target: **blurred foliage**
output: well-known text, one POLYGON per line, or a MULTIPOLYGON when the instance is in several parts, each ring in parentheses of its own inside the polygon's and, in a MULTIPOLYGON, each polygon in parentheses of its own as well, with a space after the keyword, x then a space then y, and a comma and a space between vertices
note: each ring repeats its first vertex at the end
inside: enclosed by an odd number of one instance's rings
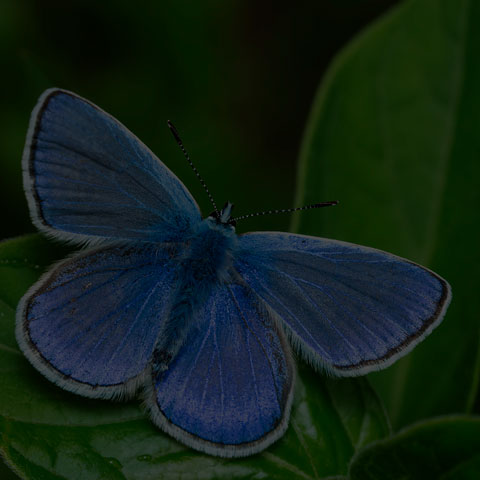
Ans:
MULTIPOLYGON (((0 201, 4 206, 0 239, 33 231, 22 189, 20 162, 29 117, 39 95, 44 89, 55 86, 71 90, 91 100, 120 120, 159 156, 182 180, 198 201, 205 215, 211 212, 211 205, 174 141, 166 125, 167 118, 175 123, 193 160, 206 180, 217 202, 221 205, 228 199, 235 203, 236 215, 262 210, 292 206, 296 161, 299 141, 316 86, 332 56, 358 30, 395 1, 391 0, 300 1, 293 3, 208 0, 200 2, 176 0, 141 2, 110 0, 0 0, 0 52, 2 60, 0 99, 0 201)), ((240 231, 264 229, 288 229, 288 215, 251 220, 239 225, 240 231)))
MULTIPOLYGON (((219 204, 228 198, 236 204, 235 214, 293 206, 295 166, 299 142, 316 87, 320 84, 302 143, 297 198, 299 204, 339 198, 340 207, 302 214, 293 220, 296 230, 381 248, 430 266, 452 283, 454 300, 444 323, 411 354, 387 370, 371 375, 396 428, 421 420, 387 439, 388 424, 381 406, 366 380, 327 380, 302 365, 290 427, 285 437, 261 455, 233 461, 208 457, 189 450, 154 429, 134 403, 120 405, 83 399, 54 387, 31 368, 19 353, 12 334, 15 303, 48 264, 66 253, 34 235, 2 243, 0 269, 0 353, 2 360, 0 411, 0 452, 28 478, 187 478, 203 471, 206 477, 322 478, 326 475, 346 475, 351 457, 350 478, 476 478, 479 471, 478 416, 424 418, 447 413, 480 413, 478 386, 480 367, 478 221, 479 185, 480 63, 479 5, 472 0, 405 0, 382 17, 384 10, 398 2, 377 0, 303 1, 283 5, 271 2, 209 0, 202 2, 173 1, 133 3, 122 1, 1 0, 0 5, 0 52, 3 58, 0 97, 0 199, 5 206, 0 239, 32 231, 21 183, 20 159, 30 113, 39 94, 51 85, 69 89, 95 102, 131 129, 180 177, 207 215, 212 208, 165 125, 168 118, 175 122, 190 153, 219 204), (337 55, 323 80, 325 67, 354 34, 377 17, 381 16, 337 55)), ((289 216, 267 216, 240 223, 238 230, 287 230, 289 216)))
POLYGON ((465 416, 452 416, 439 419, 428 420, 404 429, 400 433, 366 448, 353 459, 350 469, 350 480, 419 480, 430 479, 453 480, 474 480, 479 478, 480 466, 480 418, 473 418, 465 416))

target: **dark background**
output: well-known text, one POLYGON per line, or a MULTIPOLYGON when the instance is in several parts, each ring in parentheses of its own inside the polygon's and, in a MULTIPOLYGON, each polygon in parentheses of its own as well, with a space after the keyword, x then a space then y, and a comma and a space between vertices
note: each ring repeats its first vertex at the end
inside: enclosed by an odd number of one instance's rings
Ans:
MULTIPOLYGON (((195 196, 205 216, 212 210, 208 200, 166 127, 166 119, 174 121, 192 158, 206 181, 217 203, 222 204, 228 199, 236 204, 235 214, 240 215, 260 210, 293 207, 297 159, 300 140, 315 91, 331 59, 358 31, 397 2, 390 0, 334 0, 285 2, 241 0, 225 2, 221 0, 141 2, 112 1, 2 0, 0 4, 0 104, 0 201, 3 206, 0 239, 34 231, 29 218, 21 180, 21 156, 30 113, 43 90, 54 86, 71 90, 92 101, 116 117, 149 146, 180 178, 195 196)), ((289 229, 290 215, 255 218, 239 224, 238 231, 289 229)))

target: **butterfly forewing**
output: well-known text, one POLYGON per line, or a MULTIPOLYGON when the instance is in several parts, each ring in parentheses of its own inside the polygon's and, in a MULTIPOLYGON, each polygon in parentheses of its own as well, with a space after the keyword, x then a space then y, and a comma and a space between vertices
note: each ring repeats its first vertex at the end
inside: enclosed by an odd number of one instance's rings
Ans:
POLYGON ((415 345, 441 321, 450 300, 450 288, 447 282, 432 272, 411 262, 381 251, 342 242, 286 233, 256 233, 240 236, 240 251, 237 257, 236 268, 250 287, 282 320, 293 341, 302 353, 316 364, 341 375, 358 375, 387 366, 415 345))
POLYGON ((70 92, 54 89, 44 92, 32 116, 23 159, 24 182, 33 220, 40 229, 63 239, 76 241, 91 241, 95 238, 163 242, 180 240, 201 218, 199 210, 193 198, 180 181, 152 152, 119 122, 96 106, 70 92))

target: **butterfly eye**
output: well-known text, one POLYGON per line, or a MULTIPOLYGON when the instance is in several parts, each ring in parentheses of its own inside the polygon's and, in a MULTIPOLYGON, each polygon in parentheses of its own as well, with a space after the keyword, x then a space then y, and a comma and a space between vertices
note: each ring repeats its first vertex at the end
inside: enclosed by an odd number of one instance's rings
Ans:
POLYGON ((219 213, 216 211, 212 211, 208 216, 207 218, 213 218, 217 220, 218 222, 219 217, 219 213))
POLYGON ((237 223, 235 220, 231 220, 228 222, 228 226, 229 225, 235 228, 237 223))

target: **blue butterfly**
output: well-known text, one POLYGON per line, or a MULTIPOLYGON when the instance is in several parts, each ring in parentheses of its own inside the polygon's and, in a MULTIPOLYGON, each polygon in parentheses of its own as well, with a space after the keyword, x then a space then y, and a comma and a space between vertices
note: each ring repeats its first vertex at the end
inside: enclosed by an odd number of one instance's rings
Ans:
POLYGON ((231 203, 202 219, 198 205, 179 179, 127 129, 100 108, 70 92, 52 88, 43 93, 32 114, 23 159, 24 186, 34 224, 47 235, 89 247, 52 267, 25 295, 17 308, 16 339, 27 358, 43 375, 66 390, 92 398, 128 398, 141 391, 154 424, 181 442, 203 452, 224 457, 241 457, 261 451, 283 435, 287 427, 292 400, 295 370, 291 347, 320 370, 339 376, 356 376, 386 367, 409 351, 441 322, 452 295, 448 283, 429 269, 382 251, 338 241, 280 232, 256 232, 236 236, 231 203))

